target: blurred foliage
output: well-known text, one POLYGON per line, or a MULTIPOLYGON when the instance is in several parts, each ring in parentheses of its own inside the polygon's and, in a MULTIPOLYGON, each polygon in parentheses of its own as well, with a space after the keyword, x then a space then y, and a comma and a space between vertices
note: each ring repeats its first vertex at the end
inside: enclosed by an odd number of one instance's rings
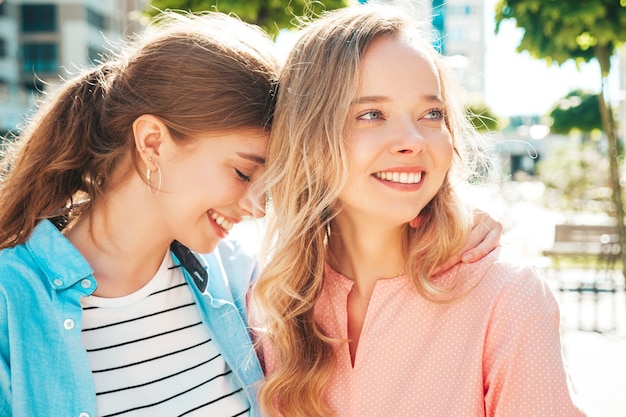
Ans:
POLYGON ((553 122, 551 126, 551 132, 558 134, 567 134, 574 129, 580 130, 582 132, 589 132, 602 129, 598 94, 593 94, 585 93, 580 90, 576 90, 571 92, 561 99, 551 111, 549 115, 553 122))
POLYGON ((496 16, 496 34, 502 21, 508 19, 515 19, 517 27, 524 29, 524 34, 517 51, 528 51, 532 57, 546 60, 548 64, 554 62, 561 64, 570 59, 574 59, 577 63, 586 62, 597 56, 598 49, 604 49, 608 56, 612 55, 616 47, 626 40, 626 0, 579 0, 557 1, 535 0, 499 0, 495 6, 496 16))
POLYGON ((149 0, 146 12, 151 16, 157 15, 159 11, 168 9, 173 10, 198 12, 203 11, 218 11, 238 16, 241 20, 261 26, 269 33, 275 36, 280 30, 296 27, 298 18, 303 16, 312 17, 319 15, 322 11, 336 9, 346 6, 350 0, 323 0, 319 1, 305 0, 232 0, 228 1, 222 0, 149 0))
POLYGON ((488 107, 485 103, 471 103, 466 108, 467 115, 470 120, 476 129, 481 132, 491 132, 500 130, 501 126, 498 119, 488 107))
MULTIPOLYGON (((613 206, 611 211, 618 219, 617 228, 622 248, 626 248, 626 226, 623 221, 625 213, 621 180, 621 158, 615 122, 611 105, 606 99, 606 90, 611 69, 611 58, 619 47, 626 41, 626 0, 570 0, 566 1, 548 0, 499 0, 495 6, 496 16, 496 34, 503 20, 514 19, 517 27, 525 29, 517 51, 528 51, 532 57, 543 59, 549 64, 553 62, 560 64, 572 59, 577 63, 587 62, 595 58, 600 66, 599 78, 602 87, 598 99, 603 131, 607 137, 609 167, 606 178, 610 178, 610 187, 613 206)), ((620 255, 623 268, 622 273, 626 284, 626 250, 622 250, 620 255)))
POLYGON ((608 182, 608 160, 597 148, 596 144, 588 141, 578 146, 567 144, 555 149, 549 158, 542 159, 537 165, 537 172, 546 188, 544 195, 546 207, 557 210, 593 212, 607 212, 614 215, 611 202, 611 189, 608 182))

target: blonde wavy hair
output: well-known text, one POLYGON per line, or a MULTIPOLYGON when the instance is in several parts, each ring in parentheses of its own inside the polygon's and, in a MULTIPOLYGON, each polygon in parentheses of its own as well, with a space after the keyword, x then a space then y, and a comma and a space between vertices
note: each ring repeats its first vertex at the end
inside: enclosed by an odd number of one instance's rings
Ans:
POLYGON ((360 87, 360 70, 364 53, 371 43, 382 36, 397 36, 415 43, 432 57, 439 73, 448 129, 451 133, 455 155, 452 166, 442 187, 433 199, 421 212, 422 220, 418 229, 405 227, 406 266, 418 292, 434 300, 451 289, 437 286, 430 278, 434 269, 464 245, 471 228, 471 211, 456 195, 453 184, 462 181, 468 148, 471 155, 477 155, 470 139, 476 135, 466 116, 461 100, 453 95, 459 90, 444 61, 405 13, 392 7, 367 5, 346 8, 326 13, 308 25, 287 59, 281 75, 268 155, 268 165, 263 183, 268 191, 270 202, 265 251, 267 262, 253 290, 252 311, 259 321, 259 337, 273 346, 278 369, 268 375, 259 392, 260 405, 269 416, 282 415, 293 417, 327 416, 334 414, 325 402, 323 393, 334 367, 334 345, 345 341, 333 340, 326 336, 314 320, 314 307, 323 287, 328 239, 333 219, 341 209, 339 199, 349 171, 346 144, 347 112, 360 87))

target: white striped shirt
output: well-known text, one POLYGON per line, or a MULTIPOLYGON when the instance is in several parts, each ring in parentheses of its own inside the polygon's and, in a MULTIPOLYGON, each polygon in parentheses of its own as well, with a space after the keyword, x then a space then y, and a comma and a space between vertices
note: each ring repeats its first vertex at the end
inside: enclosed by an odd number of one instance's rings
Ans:
POLYGON ((249 416, 250 406, 234 375, 225 362, 202 320, 194 299, 179 267, 174 267, 169 251, 157 274, 145 287, 130 295, 118 298, 103 298, 92 296, 83 299, 83 322, 82 339, 87 352, 94 378, 99 416, 152 416, 249 416))

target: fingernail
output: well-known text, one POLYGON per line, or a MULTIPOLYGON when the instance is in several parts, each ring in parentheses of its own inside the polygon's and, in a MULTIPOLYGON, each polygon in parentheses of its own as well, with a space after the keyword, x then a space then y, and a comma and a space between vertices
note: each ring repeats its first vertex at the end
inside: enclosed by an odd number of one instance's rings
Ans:
POLYGON ((461 259, 463 263, 471 262, 471 261, 473 258, 474 257, 470 254, 467 254, 463 255, 462 259, 461 259))

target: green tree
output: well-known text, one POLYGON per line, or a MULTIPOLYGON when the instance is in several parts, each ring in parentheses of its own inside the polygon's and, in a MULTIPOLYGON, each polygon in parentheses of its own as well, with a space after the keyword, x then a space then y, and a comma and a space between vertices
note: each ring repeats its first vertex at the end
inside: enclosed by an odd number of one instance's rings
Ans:
POLYGON ((617 225, 622 251, 623 274, 626 279, 626 228, 624 224, 624 209, 619 171, 620 159, 615 122, 611 105, 607 98, 608 75, 611 69, 611 57, 619 46, 626 40, 626 0, 499 0, 495 7, 496 15, 496 32, 498 32, 501 22, 507 19, 514 19, 517 27, 524 29, 523 37, 518 47, 518 51, 528 51, 532 57, 546 60, 548 64, 555 62, 559 65, 571 59, 578 63, 587 62, 595 58, 599 64, 602 88, 598 98, 603 129, 608 139, 610 174, 613 202, 617 219, 617 225))
POLYGON ((601 131, 602 125, 599 104, 599 98, 597 94, 593 94, 585 93, 579 90, 574 90, 561 99, 551 111, 549 115, 553 122, 551 129, 552 132, 558 134, 568 134, 571 130, 576 129, 582 132, 590 132, 597 129, 601 131))
POLYGON ((544 203, 547 207, 565 211, 573 211, 594 212, 598 211, 611 212, 612 206, 610 199, 611 190, 607 187, 608 169, 608 162, 593 143, 588 142, 562 145, 552 150, 551 157, 542 159, 537 165, 537 172, 546 188, 544 203))
POLYGON ((324 0, 320 1, 304 0, 291 0, 287 1, 279 0, 179 0, 150 0, 147 9, 148 15, 153 16, 161 10, 168 9, 186 11, 218 11, 226 13, 233 13, 244 21, 262 26, 269 34, 276 35, 281 29, 294 27, 294 18, 302 16, 316 16, 325 10, 330 10, 346 6, 349 0, 324 0))
POLYGON ((466 110, 469 118, 476 129, 481 132, 491 132, 500 130, 500 124, 498 119, 487 105, 483 103, 472 103, 467 106, 466 110))

